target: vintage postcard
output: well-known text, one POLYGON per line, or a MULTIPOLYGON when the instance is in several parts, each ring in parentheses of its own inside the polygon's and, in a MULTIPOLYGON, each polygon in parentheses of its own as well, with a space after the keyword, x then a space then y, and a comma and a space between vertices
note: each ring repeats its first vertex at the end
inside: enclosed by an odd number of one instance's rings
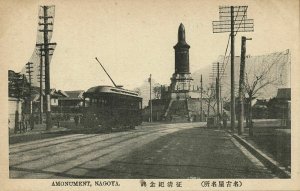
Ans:
POLYGON ((94 0, 80 1, 0 0, 0 13, 1 111, 1 124, 0 190, 9 191, 74 190, 90 191, 129 190, 300 190, 299 137, 300 133, 298 113, 299 101, 299 0, 242 1, 230 0, 224 1, 210 0, 94 0))

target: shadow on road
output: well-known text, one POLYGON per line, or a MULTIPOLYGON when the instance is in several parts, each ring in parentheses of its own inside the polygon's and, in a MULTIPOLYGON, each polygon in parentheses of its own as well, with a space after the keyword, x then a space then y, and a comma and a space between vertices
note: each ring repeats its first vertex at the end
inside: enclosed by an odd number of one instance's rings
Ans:
POLYGON ((62 129, 64 130, 50 131, 48 132, 45 130, 41 132, 32 134, 31 133, 19 135, 20 136, 10 136, 9 139, 9 144, 13 144, 26 142, 44 139, 48 138, 52 138, 62 136, 76 134, 105 134, 117 132, 126 131, 133 131, 134 129, 112 129, 106 130, 108 129, 94 128, 86 128, 80 127, 82 128, 62 129))
POLYGON ((97 168, 87 168, 83 166, 77 166, 73 168, 85 172, 84 177, 95 178, 116 178, 120 179, 127 178, 201 178, 271 178, 275 177, 266 168, 261 168, 255 164, 238 149, 233 143, 230 136, 226 134, 223 130, 218 130, 203 128, 194 128, 190 129, 182 130, 161 137, 135 150, 129 151, 127 155, 111 161, 109 165, 97 168))

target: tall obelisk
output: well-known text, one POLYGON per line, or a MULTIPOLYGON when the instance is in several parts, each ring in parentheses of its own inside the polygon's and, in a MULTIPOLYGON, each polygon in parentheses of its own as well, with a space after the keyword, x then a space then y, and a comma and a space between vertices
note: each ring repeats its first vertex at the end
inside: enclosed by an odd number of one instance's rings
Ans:
POLYGON ((185 99, 189 97, 189 93, 191 86, 191 82, 192 80, 189 65, 189 50, 190 46, 186 43, 185 34, 185 29, 183 24, 181 23, 178 30, 178 41, 176 45, 174 46, 175 52, 175 72, 172 76, 171 81, 171 98, 174 99, 185 99))

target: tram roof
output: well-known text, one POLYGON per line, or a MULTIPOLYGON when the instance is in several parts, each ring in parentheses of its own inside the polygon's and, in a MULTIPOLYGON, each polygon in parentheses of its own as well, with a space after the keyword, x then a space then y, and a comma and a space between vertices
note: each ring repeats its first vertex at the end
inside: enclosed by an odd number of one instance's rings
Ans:
POLYGON ((130 96, 134 97, 141 98, 138 94, 139 93, 133 92, 135 91, 127 90, 122 88, 118 88, 110 86, 96 86, 88 89, 84 94, 87 95, 91 94, 93 95, 103 93, 117 94, 130 96))

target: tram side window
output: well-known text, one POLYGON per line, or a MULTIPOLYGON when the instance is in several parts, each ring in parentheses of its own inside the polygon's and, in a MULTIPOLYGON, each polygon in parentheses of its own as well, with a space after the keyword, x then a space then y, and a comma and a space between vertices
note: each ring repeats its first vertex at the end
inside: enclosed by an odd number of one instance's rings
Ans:
POLYGON ((99 107, 103 107, 103 98, 101 97, 97 99, 97 106, 99 107))
POLYGON ((108 101, 107 103, 107 97, 102 97, 100 98, 101 102, 101 105, 102 107, 107 106, 108 101))
POLYGON ((137 107, 136 106, 135 100, 131 99, 130 102, 130 106, 133 108, 137 107))
POLYGON ((97 105, 97 99, 93 98, 91 100, 91 105, 97 105))
POLYGON ((85 107, 89 107, 90 105, 90 98, 86 98, 84 99, 85 105, 84 103, 85 107))
POLYGON ((98 105, 99 107, 103 107, 103 98, 99 98, 98 105))
POLYGON ((99 103, 101 107, 107 106, 106 105, 107 101, 106 98, 101 97, 100 99, 99 97, 99 103))
POLYGON ((128 108, 132 107, 132 103, 130 99, 124 99, 124 101, 123 106, 127 108, 128 108))
POLYGON ((101 101, 98 97, 97 102, 97 107, 101 107, 101 101))
POLYGON ((116 96, 114 100, 113 98, 113 103, 115 107, 120 108, 122 108, 126 106, 126 100, 123 100, 125 99, 119 96, 117 98, 116 96))
POLYGON ((104 98, 100 97, 102 98, 99 98, 98 106, 100 107, 104 107, 105 106, 105 102, 104 98))

